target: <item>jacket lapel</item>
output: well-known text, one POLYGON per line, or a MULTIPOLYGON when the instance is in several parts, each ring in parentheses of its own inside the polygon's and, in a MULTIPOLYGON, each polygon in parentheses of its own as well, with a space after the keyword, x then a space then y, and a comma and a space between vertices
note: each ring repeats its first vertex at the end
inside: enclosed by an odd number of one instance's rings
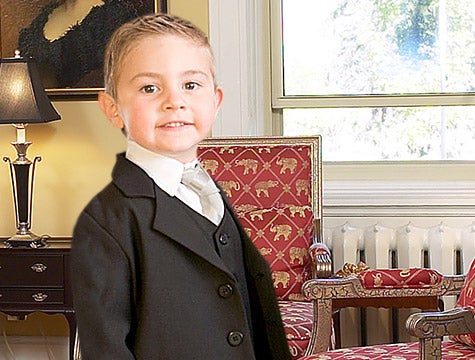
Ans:
POLYGON ((188 218, 182 207, 183 206, 178 199, 171 197, 156 185, 150 177, 141 169, 138 166, 126 159, 124 153, 117 155, 117 161, 112 173, 113 181, 127 197, 145 197, 154 198, 156 203, 155 211, 155 215, 152 226, 154 230, 159 232, 193 252, 218 268, 229 273, 225 265, 215 251, 211 243, 210 239, 205 236, 192 219, 188 218))

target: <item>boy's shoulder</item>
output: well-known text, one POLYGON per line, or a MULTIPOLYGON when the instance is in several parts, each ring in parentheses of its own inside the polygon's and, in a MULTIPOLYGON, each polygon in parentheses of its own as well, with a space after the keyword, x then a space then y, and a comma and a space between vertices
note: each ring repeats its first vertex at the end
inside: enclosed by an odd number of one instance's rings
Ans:
POLYGON ((117 155, 117 159, 112 171, 112 180, 104 186, 99 192, 94 195, 85 207, 84 211, 90 213, 99 213, 115 212, 119 209, 125 209, 130 198, 139 197, 155 197, 155 191, 153 182, 142 169, 127 159, 123 153, 117 155))

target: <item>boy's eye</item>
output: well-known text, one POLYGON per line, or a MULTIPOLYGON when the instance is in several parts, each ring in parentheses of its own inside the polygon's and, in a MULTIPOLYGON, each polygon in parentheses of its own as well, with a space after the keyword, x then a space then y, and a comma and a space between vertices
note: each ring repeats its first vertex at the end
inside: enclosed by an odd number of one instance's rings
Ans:
POLYGON ((157 91, 157 87, 154 85, 147 85, 143 87, 142 88, 141 90, 146 93, 153 93, 157 91))
POLYGON ((198 84, 194 82, 189 82, 185 84, 184 87, 187 90, 194 90, 198 88, 198 84))

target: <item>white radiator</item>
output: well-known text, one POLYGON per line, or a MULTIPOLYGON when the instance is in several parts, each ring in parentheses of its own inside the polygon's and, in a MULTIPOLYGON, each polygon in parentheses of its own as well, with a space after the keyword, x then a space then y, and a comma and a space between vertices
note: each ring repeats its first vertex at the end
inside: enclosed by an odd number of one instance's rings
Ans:
MULTIPOLYGON (((444 274, 456 274, 465 273, 475 255, 475 223, 470 223, 462 227, 453 227, 441 223, 435 226, 423 227, 416 226, 409 222, 403 225, 394 227, 385 226, 379 223, 375 223, 370 226, 345 222, 341 225, 324 228, 324 241, 331 249, 333 257, 334 271, 340 269, 345 262, 358 263, 361 259, 372 268, 386 268, 429 267, 437 270, 444 274)), ((391 310, 382 309, 367 309, 366 314, 367 330, 367 344, 373 344, 393 342, 391 310)), ((356 346, 361 345, 360 322, 360 312, 355 309, 344 309, 341 315, 342 347, 356 346)), ((401 341, 413 340, 405 332, 405 320, 410 312, 419 311, 415 309, 411 310, 400 309, 396 320, 399 324, 397 338, 401 341)), ((446 309, 453 307, 456 299, 450 298, 444 299, 446 309)))

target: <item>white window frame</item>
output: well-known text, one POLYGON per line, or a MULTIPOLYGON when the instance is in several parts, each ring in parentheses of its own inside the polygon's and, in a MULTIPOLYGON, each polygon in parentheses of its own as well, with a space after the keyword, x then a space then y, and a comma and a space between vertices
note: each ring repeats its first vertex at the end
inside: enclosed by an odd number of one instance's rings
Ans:
POLYGON ((413 94, 405 96, 386 95, 334 96, 284 96, 282 56, 278 53, 282 46, 283 41, 280 21, 271 21, 274 19, 282 19, 282 11, 281 0, 270 0, 270 11, 272 42, 272 49, 274 53, 272 57, 272 109, 295 108, 325 108, 372 107, 389 107, 402 106, 409 107, 414 106, 439 105, 443 106, 464 105, 475 105, 475 94, 413 94))
MULTIPOLYGON (((271 22, 272 18, 280 19, 280 0, 209 0, 209 31, 211 44, 215 53, 219 83, 223 86, 225 95, 223 105, 213 130, 213 136, 246 135, 282 135, 282 109, 296 107, 416 106, 427 105, 475 105, 475 94, 427 95, 419 96, 413 95, 389 99, 385 96, 358 96, 349 104, 345 102, 346 98, 335 96, 283 97, 281 56, 271 57, 271 49, 281 49, 282 40, 279 25, 271 22)), ((470 161, 398 161, 392 162, 323 162, 323 211, 326 218, 370 217, 445 218, 450 217, 475 218, 475 161, 470 161)))
POLYGON ((258 0, 209 0, 209 32, 210 40, 215 56, 218 82, 224 89, 224 100, 220 112, 213 128, 213 135, 217 136, 246 135, 265 135, 278 134, 272 127, 272 123, 270 107, 270 37, 268 24, 269 14, 268 4, 264 1, 258 0))

